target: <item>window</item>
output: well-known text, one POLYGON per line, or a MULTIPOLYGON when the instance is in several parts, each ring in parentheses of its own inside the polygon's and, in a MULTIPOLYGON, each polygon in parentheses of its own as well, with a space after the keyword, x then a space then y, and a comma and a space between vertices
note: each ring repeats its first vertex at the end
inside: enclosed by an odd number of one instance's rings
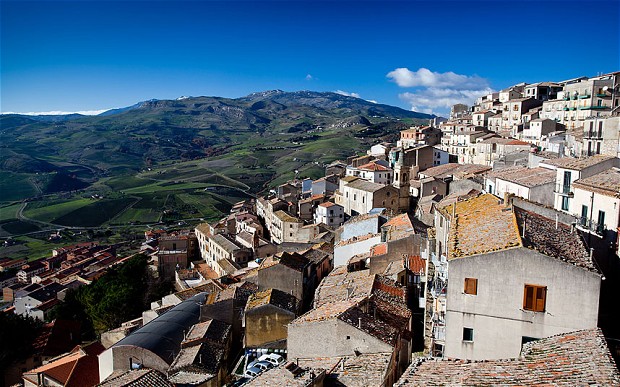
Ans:
POLYGON ((464 293, 472 295, 477 295, 477 279, 475 278, 465 278, 464 289, 464 293))
POLYGON ((531 285, 526 284, 524 287, 524 294, 523 309, 536 312, 545 312, 546 296, 547 289, 545 286, 531 285))
POLYGON ((602 234, 605 229, 605 212, 599 210, 598 215, 598 223, 597 232, 600 234, 602 234))
POLYGON ((563 196, 562 198, 561 209, 565 211, 568 211, 569 207, 569 198, 567 196, 563 196))
POLYGON ((473 328, 468 328, 464 327, 463 330, 463 341, 466 341, 473 342, 474 338, 474 333, 473 328))
POLYGON ((581 216, 580 220, 580 224, 581 226, 585 226, 587 224, 588 214, 588 206, 584 205, 582 205, 581 216))

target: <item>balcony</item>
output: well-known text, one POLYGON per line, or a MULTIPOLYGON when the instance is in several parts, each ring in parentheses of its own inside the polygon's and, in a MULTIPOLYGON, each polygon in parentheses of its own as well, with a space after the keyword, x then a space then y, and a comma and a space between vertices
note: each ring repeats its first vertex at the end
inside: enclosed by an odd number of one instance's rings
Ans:
POLYGON ((577 100, 578 99, 578 95, 574 95, 570 98, 573 100, 577 100))
POLYGON ((603 98, 607 97, 611 97, 611 95, 606 93, 599 93, 595 94, 597 96, 595 97, 603 98))
POLYGON ((583 106, 579 107, 579 110, 601 110, 609 108, 609 106, 601 105, 592 105, 588 106, 583 106))
POLYGON ((600 224, 583 216, 574 215, 577 219, 577 227, 585 231, 591 232, 602 236, 605 232, 606 227, 604 224, 600 224))
POLYGON ((567 111, 571 108, 567 107, 564 107, 563 110, 565 111, 567 111))
POLYGON ((554 192, 562 196, 572 197, 575 195, 574 194, 571 190, 571 186, 558 183, 557 183, 555 187, 555 188, 554 192))
POLYGON ((591 97, 591 95, 581 95, 577 97, 580 99, 586 99, 591 97))

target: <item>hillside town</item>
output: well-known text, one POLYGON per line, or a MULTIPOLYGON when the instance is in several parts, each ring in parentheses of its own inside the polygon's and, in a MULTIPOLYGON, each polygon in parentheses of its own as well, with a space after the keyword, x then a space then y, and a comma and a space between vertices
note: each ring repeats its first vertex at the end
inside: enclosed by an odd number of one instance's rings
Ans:
MULTIPOLYGON (((402 130, 397 143, 376 143, 365 153, 329 163, 320 179, 299 177, 272 188, 262 196, 238 202, 223 219, 184 230, 148 229, 138 253, 149 256, 149 269, 174 283, 175 291, 154 302, 140 316, 100 335, 98 342, 82 343, 72 321, 45 322, 39 334, 36 353, 4 376, 6 385, 41 386, 317 386, 552 385, 620 385, 620 324, 617 301, 620 278, 620 72, 554 82, 522 83, 478 98, 472 106, 454 104, 448 118, 435 117, 426 125, 402 130)), ((0 260, 0 279, 7 312, 46 321, 52 308, 63 301, 68 290, 89 284, 130 257, 117 256, 116 247, 87 243, 55 249, 49 258, 33 262, 0 260)))

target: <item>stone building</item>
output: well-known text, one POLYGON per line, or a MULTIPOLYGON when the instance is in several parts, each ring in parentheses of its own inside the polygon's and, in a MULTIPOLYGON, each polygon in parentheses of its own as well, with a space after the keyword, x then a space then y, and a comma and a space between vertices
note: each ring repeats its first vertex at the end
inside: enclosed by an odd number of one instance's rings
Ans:
POLYGON ((445 357, 476 360, 512 358, 518 356, 521 346, 525 342, 575 330, 596 328, 598 319, 601 274, 591 260, 581 237, 559 218, 552 219, 515 206, 498 204, 497 199, 487 194, 455 203, 444 210, 450 214, 454 205, 456 224, 451 224, 449 232, 448 257, 449 265, 446 312, 445 357))

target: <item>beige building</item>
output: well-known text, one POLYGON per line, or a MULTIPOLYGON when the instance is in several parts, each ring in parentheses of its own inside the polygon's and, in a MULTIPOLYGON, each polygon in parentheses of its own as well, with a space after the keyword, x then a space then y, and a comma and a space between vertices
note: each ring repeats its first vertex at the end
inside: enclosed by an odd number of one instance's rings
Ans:
POLYGON ((586 118, 584 124, 582 155, 587 156, 598 154, 620 157, 620 116, 614 116, 612 117, 594 117, 586 118))
POLYGON ((541 106, 542 103, 534 98, 529 97, 527 98, 518 98, 509 100, 503 103, 502 118, 502 129, 507 130, 511 130, 515 127, 523 124, 523 114, 536 107, 541 106))
POLYGON ((336 203, 344 208, 344 212, 348 215, 353 216, 361 214, 367 214, 372 208, 385 208, 395 213, 399 212, 399 190, 392 186, 375 183, 353 177, 348 178, 344 178, 340 180, 340 187, 336 194, 335 199, 336 203))

